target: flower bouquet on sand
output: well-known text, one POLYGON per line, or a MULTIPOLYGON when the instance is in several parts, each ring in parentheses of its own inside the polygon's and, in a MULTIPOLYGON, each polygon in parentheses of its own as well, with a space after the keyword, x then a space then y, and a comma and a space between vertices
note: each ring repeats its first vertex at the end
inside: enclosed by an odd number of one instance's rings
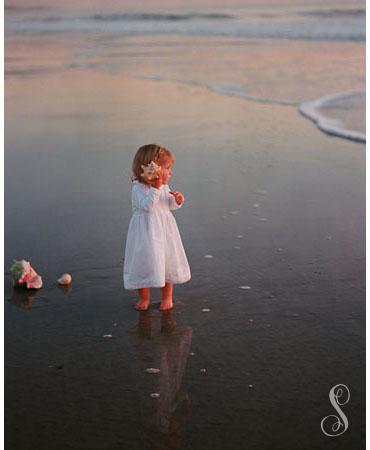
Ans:
POLYGON ((43 284, 41 276, 37 274, 28 261, 23 259, 19 261, 14 260, 13 264, 10 269, 11 276, 13 277, 14 285, 17 286, 21 286, 25 284, 28 289, 40 289, 43 284))
POLYGON ((154 161, 152 161, 146 166, 142 165, 141 167, 143 171, 141 174, 142 177, 145 178, 150 181, 154 179, 158 179, 161 173, 161 166, 157 165, 154 161))

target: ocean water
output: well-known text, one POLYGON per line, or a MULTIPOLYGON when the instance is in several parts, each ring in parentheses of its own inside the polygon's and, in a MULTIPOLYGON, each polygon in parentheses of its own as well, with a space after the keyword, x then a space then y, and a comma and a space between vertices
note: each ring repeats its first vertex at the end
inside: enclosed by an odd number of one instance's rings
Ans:
MULTIPOLYGON (((218 93, 264 103, 291 105, 318 124, 320 130, 345 138, 365 142, 365 73, 364 62, 365 40, 365 2, 283 3, 270 4, 261 2, 243 7, 229 7, 218 4, 216 8, 192 9, 188 8, 141 10, 96 7, 92 9, 51 7, 24 7, 9 5, 5 8, 5 34, 9 42, 21 39, 38 42, 76 43, 60 69, 77 68, 105 71, 152 79, 199 85, 218 93), (302 54, 298 46, 307 42, 309 52, 302 54), (286 54, 281 61, 275 60, 282 48, 286 54), (343 47, 343 55, 334 59, 330 52, 340 53, 343 47), (336 109, 331 97, 342 101, 336 109)), ((6 76, 20 76, 49 70, 48 61, 43 61, 42 65, 32 64, 25 58, 26 67, 21 60, 12 59, 10 49, 6 64, 6 76)))

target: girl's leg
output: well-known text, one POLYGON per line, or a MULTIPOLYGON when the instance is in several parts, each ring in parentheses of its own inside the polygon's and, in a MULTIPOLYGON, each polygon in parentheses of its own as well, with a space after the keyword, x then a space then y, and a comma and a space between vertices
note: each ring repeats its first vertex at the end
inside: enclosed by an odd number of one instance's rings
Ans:
POLYGON ((160 310, 162 311, 172 309, 173 305, 173 301, 172 297, 173 291, 173 284, 169 283, 166 283, 164 287, 161 288, 162 294, 162 301, 160 306, 160 310))
POLYGON ((150 289, 148 288, 140 288, 142 289, 138 289, 139 299, 140 300, 136 303, 135 308, 136 309, 140 311, 142 310, 146 310, 149 308, 150 300, 150 289))

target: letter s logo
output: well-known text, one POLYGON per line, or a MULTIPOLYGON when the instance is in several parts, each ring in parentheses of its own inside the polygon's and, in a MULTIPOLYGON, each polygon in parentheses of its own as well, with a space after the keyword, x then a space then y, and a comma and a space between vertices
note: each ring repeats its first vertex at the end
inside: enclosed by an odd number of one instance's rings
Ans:
POLYGON ((328 436, 338 436, 344 433, 348 428, 348 421, 346 416, 338 405, 342 406, 343 405, 347 404, 350 398, 350 394, 349 390, 347 386, 343 384, 338 384, 331 389, 329 393, 329 397, 330 401, 334 408, 337 412, 339 416, 333 415, 329 415, 323 418, 321 422, 321 428, 324 434, 328 436), (347 398, 341 402, 340 399, 344 393, 343 388, 345 389, 347 398), (326 424, 329 424, 327 428, 331 427, 331 431, 332 433, 325 431, 324 426, 325 428, 326 424), (331 422, 333 418, 335 421, 331 422))

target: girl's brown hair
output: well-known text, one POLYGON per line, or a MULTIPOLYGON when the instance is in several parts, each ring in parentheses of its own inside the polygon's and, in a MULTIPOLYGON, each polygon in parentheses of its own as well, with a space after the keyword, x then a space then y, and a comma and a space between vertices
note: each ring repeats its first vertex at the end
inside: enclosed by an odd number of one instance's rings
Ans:
POLYGON ((138 149, 135 155, 132 165, 132 181, 137 180, 140 182, 144 183, 146 182, 141 176, 142 171, 143 173, 142 165, 146 166, 152 161, 161 166, 165 164, 170 161, 170 162, 174 163, 174 157, 172 153, 164 147, 156 144, 150 144, 142 146, 138 149))

